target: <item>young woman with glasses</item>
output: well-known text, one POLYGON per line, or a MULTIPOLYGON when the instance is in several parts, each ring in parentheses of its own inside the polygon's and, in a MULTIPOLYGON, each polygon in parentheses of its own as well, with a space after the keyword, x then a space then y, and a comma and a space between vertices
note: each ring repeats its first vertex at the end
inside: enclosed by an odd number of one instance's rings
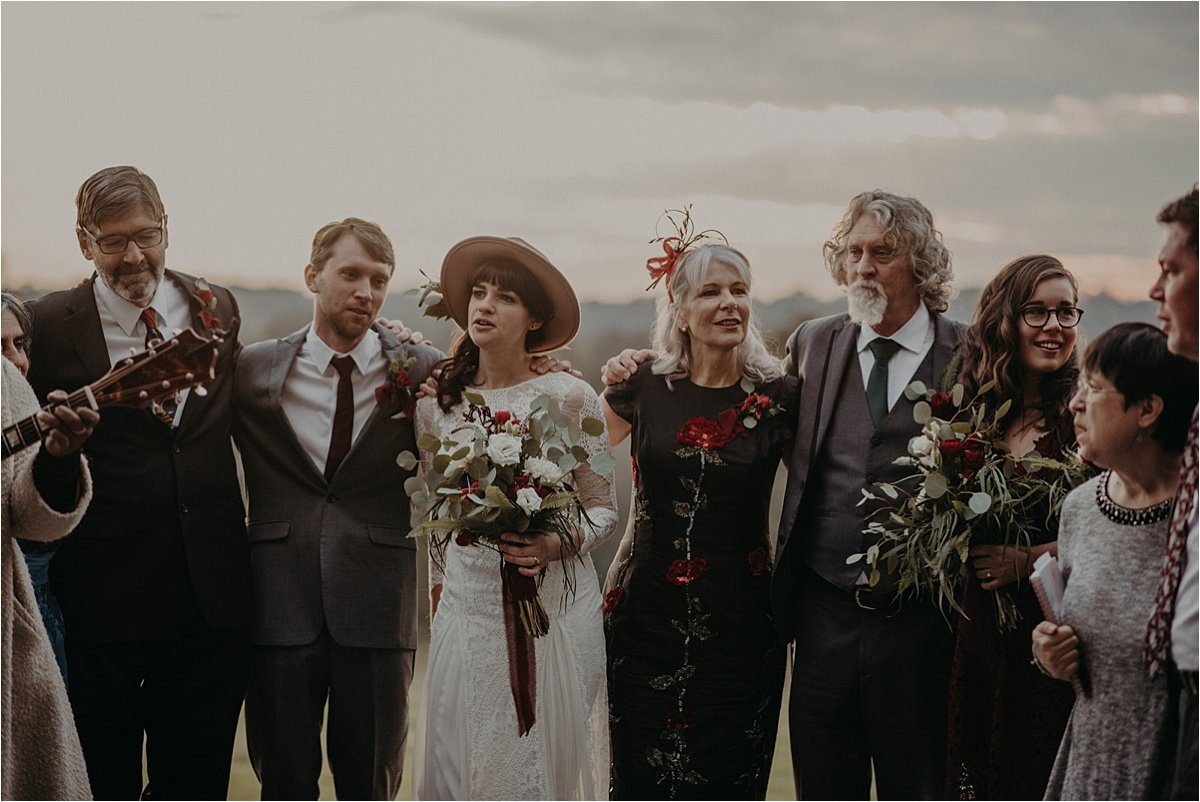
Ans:
MULTIPOLYGON (((1049 520, 1047 509, 1029 517, 1045 524, 1030 547, 1004 545, 1005 533, 996 533, 971 547, 972 567, 961 600, 964 615, 959 618, 949 700, 947 799, 1041 799, 1074 698, 1070 686, 1050 680, 1030 665, 1028 640, 1033 626, 1043 618, 1027 580, 1035 559, 1043 552, 1056 553, 1057 520, 1049 520), (1002 632, 995 617, 992 593, 1007 586, 1022 616, 1015 630, 1002 632)), ((991 410, 1010 400, 1011 406, 994 433, 1018 459, 1034 451, 1057 458, 1076 445, 1068 404, 1078 371, 1076 349, 1081 316, 1076 280, 1056 257, 1035 254, 1011 261, 984 289, 960 350, 959 378, 969 399, 990 380, 996 384, 982 399, 991 410)), ((1024 473, 1019 462, 1015 465, 1013 492, 1024 473)))

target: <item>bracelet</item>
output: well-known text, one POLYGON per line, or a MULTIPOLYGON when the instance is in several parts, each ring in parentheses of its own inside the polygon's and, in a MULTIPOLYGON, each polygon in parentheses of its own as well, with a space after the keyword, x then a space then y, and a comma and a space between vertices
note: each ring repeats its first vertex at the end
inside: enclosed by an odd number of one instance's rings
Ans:
POLYGON ((1031 643, 1031 650, 1032 658, 1030 662, 1030 665, 1038 669, 1038 671, 1044 675, 1053 679, 1057 679, 1042 665, 1037 656, 1035 647, 1031 643))

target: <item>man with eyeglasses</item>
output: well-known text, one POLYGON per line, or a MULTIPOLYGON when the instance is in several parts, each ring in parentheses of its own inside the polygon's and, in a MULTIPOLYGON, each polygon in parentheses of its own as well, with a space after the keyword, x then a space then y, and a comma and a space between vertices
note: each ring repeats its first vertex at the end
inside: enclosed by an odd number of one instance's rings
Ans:
POLYGON ((83 183, 76 196, 78 245, 96 270, 89 282, 35 301, 29 379, 41 398, 53 387, 79 387, 99 378, 120 359, 182 329, 222 336, 215 378, 202 392, 184 392, 152 409, 106 408, 85 448, 95 481, 92 506, 51 562, 51 580, 66 622, 69 693, 94 795, 98 799, 225 799, 234 739, 248 674, 249 564, 243 507, 230 436, 233 365, 238 352, 238 305, 228 290, 165 268, 168 218, 153 180, 133 166, 102 169, 83 183), (142 784, 143 743, 148 757, 148 787, 142 784))
MULTIPOLYGON (((1179 482, 1162 570, 1145 639, 1145 656, 1151 678, 1168 672, 1172 692, 1178 695, 1178 727, 1174 773, 1170 784, 1170 799, 1196 799, 1198 794, 1198 695, 1200 596, 1200 558, 1198 554, 1197 475, 1198 451, 1198 420, 1194 412, 1184 451, 1179 482)), ((1190 192, 1165 205, 1156 220, 1166 227, 1166 239, 1158 258, 1160 270, 1148 296, 1159 304, 1157 314, 1168 337, 1168 350, 1194 362, 1200 358, 1200 286, 1197 245, 1198 190, 1195 184, 1190 192)))

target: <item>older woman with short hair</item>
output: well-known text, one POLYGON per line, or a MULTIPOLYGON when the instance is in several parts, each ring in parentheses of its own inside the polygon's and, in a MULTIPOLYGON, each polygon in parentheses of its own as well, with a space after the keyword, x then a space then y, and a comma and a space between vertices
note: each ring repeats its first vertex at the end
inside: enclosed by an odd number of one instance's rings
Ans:
POLYGON ((1046 791, 1046 799, 1162 799, 1167 789, 1159 786, 1171 760, 1167 679, 1149 679, 1142 656, 1143 636, 1152 608, 1168 531, 1170 511, 1178 480, 1181 449, 1197 399, 1196 364, 1168 352, 1165 333, 1150 324, 1124 323, 1109 329, 1093 342, 1084 356, 1081 382, 1071 402, 1080 454, 1106 471, 1073 491, 1064 504, 1060 520, 1058 552, 1066 582, 1060 625, 1042 621, 1032 633, 1035 662, 1054 678, 1067 680, 1079 673, 1090 692, 1077 698, 1046 791))

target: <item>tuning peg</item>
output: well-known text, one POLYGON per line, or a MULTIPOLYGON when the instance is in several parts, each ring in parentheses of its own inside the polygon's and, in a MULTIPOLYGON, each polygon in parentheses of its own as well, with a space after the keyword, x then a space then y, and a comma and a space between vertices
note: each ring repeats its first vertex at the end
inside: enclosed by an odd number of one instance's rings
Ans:
POLYGON ((202 385, 199 385, 194 388, 194 393, 199 397, 203 397, 207 396, 208 392, 206 388, 202 385))
POLYGON ((139 400, 146 401, 149 397, 148 391, 143 390, 138 393, 139 400))
POLYGON ((190 383, 195 380, 195 376, 193 372, 188 372, 185 376, 186 381, 190 383))
POLYGON ((183 330, 179 328, 175 328, 173 329, 172 330, 172 336, 179 336, 182 332, 183 330))
POLYGON ((171 388, 171 384, 169 381, 165 380, 161 382, 161 385, 163 389, 169 389, 171 388))
MULTIPOLYGON (((133 364, 133 358, 127 358, 121 361, 121 366, 126 367, 133 364)), ((131 351, 134 349, 130 349, 131 351)))

